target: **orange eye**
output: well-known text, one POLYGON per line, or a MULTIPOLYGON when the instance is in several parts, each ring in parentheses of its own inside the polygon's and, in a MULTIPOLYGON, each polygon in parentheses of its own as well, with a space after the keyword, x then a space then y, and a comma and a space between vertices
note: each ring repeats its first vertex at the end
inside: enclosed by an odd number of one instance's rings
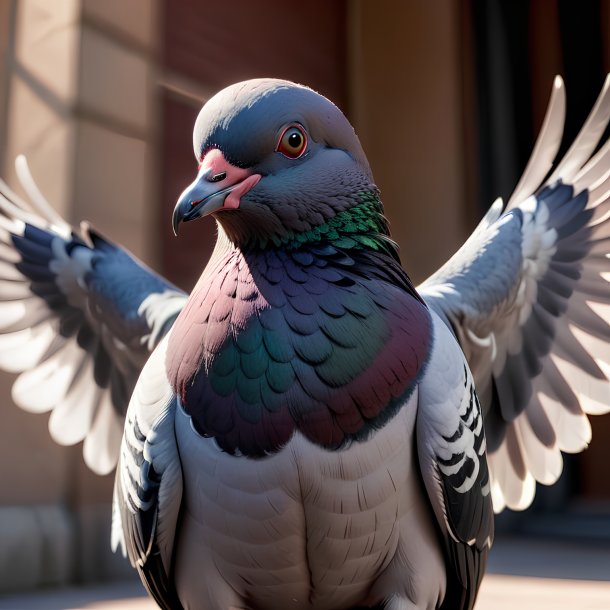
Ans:
POLYGON ((295 159, 299 157, 305 152, 307 145, 307 137, 303 128, 297 125, 293 125, 286 128, 280 138, 276 150, 288 158, 295 159))

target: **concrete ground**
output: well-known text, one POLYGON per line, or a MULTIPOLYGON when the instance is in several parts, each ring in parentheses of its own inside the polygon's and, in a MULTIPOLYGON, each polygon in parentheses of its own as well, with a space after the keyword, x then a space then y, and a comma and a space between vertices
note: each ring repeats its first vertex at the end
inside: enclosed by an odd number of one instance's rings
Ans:
MULTIPOLYGON (((499 539, 494 546, 487 574, 482 585, 476 610, 610 610, 610 544, 588 545, 517 539, 499 539)), ((79 588, 69 588, 0 598, 0 610, 153 610, 157 607, 145 594, 139 582, 129 581, 79 588)))

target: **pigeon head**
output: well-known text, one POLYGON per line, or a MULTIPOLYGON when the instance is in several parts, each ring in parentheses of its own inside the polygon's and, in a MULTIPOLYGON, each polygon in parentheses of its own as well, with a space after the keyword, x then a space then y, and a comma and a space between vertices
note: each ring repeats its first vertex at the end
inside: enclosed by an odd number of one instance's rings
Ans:
POLYGON ((218 221, 231 241, 241 247, 285 244, 298 236, 316 229, 360 202, 363 194, 376 192, 368 162, 353 128, 339 109, 325 97, 308 88, 288 81, 273 79, 256 79, 235 84, 219 92, 204 105, 195 124, 193 138, 194 150, 199 166, 197 177, 182 193, 173 213, 173 226, 176 233, 180 223, 212 214, 218 221))

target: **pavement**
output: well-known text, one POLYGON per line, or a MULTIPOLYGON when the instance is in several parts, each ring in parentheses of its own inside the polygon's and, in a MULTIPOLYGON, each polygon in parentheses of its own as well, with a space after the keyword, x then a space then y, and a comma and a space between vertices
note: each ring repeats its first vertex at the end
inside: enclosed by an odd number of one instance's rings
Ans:
POLYGON ((590 543, 586 545, 576 542, 568 543, 548 540, 504 539, 496 539, 489 561, 488 572, 483 581, 475 610, 610 610, 610 546, 608 542, 598 544, 590 543))
MULTIPOLYGON (((488 573, 483 582, 475 610, 610 610, 610 543, 572 543, 540 540, 507 538, 497 540, 490 557, 488 573)), ((110 583, 92 586, 55 589, 25 594, 0 597, 0 610, 155 610, 156 606, 146 595, 140 583, 134 580, 110 583)))

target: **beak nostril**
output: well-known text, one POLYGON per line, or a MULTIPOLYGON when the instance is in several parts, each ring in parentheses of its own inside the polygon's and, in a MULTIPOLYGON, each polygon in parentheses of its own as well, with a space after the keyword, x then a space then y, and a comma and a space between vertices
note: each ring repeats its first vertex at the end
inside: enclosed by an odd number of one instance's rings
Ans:
POLYGON ((223 171, 208 178, 209 183, 210 182, 217 182, 221 181, 225 179, 227 174, 223 171))

